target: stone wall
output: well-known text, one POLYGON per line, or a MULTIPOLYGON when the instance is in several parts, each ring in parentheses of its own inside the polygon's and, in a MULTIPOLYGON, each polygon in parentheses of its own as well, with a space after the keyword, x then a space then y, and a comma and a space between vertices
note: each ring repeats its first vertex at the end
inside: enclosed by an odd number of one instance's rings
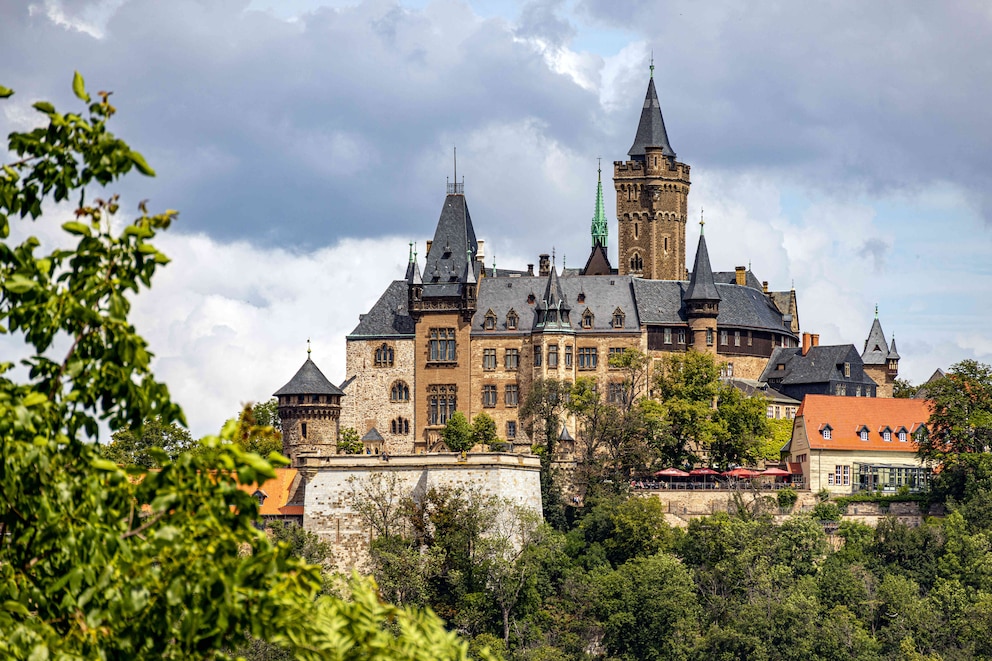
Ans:
POLYGON ((348 340, 346 344, 346 379, 354 379, 347 387, 342 401, 341 428, 350 427, 355 429, 361 437, 375 427, 385 440, 385 450, 389 453, 408 453, 414 450, 414 433, 417 422, 414 400, 415 389, 414 356, 414 339, 404 339, 348 340), (375 366, 375 350, 384 344, 389 345, 393 350, 394 361, 392 366, 375 366), (399 381, 407 385, 411 398, 407 401, 391 401, 391 390, 399 381), (405 434, 401 428, 396 434, 392 430, 392 422, 397 421, 398 425, 402 420, 409 421, 409 431, 405 434))
POLYGON ((483 495, 500 497, 540 513, 542 509, 540 486, 540 464, 537 456, 493 453, 473 453, 463 457, 454 453, 437 453, 422 455, 393 455, 386 461, 380 456, 336 456, 304 458, 300 470, 306 480, 303 528, 316 534, 332 545, 333 561, 341 571, 352 568, 367 569, 368 550, 372 535, 370 527, 354 508, 355 489, 374 474, 396 477, 398 498, 416 497, 433 487, 458 487, 480 491, 483 495))

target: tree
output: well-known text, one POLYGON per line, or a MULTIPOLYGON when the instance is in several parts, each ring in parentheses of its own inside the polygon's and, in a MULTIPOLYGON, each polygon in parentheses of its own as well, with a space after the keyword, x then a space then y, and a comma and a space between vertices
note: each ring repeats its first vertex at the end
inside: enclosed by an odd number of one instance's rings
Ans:
POLYGON ((563 422, 563 416, 568 406, 573 391, 569 383, 553 379, 538 379, 532 383, 531 387, 525 394, 520 410, 520 418, 525 422, 535 452, 539 455, 541 464, 541 473, 540 477, 544 518, 553 526, 562 530, 565 525, 564 509, 554 466, 558 438, 563 422))
POLYGON ((444 428, 441 432, 441 436, 449 450, 453 452, 466 452, 472 449, 474 445, 473 430, 465 415, 461 411, 456 411, 447 421, 444 428))
POLYGON ((266 457, 271 453, 281 453, 283 448, 281 429, 273 425, 273 421, 279 423, 275 398, 266 403, 260 404, 245 404, 237 420, 237 426, 235 434, 236 442, 245 450, 266 457))
POLYGON ((926 430, 918 441, 920 458, 928 462, 940 462, 954 454, 988 452, 992 443, 992 367, 973 360, 964 360, 952 366, 945 376, 927 384, 928 397, 932 404, 932 411, 926 430))
POLYGON ((364 451, 364 444, 360 439, 357 431, 350 427, 340 428, 336 446, 339 453, 344 454, 362 454, 364 451))
POLYGON ((654 376, 654 389, 656 398, 662 403, 665 415, 665 427, 661 434, 662 444, 659 448, 663 460, 671 465, 679 465, 693 460, 695 451, 708 447, 718 431, 713 419, 713 413, 720 389, 719 368, 711 355, 697 352, 664 356, 654 376))
POLYGON ((896 378, 893 384, 893 398, 910 398, 914 397, 921 387, 914 385, 906 379, 896 378))
POLYGON ((500 444, 497 434, 496 424, 492 417, 485 412, 481 412, 474 417, 472 424, 472 440, 475 445, 479 445, 492 447, 500 444))
POLYGON ((738 388, 724 383, 719 390, 716 409, 713 418, 716 426, 710 446, 711 461, 716 465, 743 464, 753 464, 761 455, 762 442, 771 435, 766 412, 766 400, 762 397, 747 397, 738 388))
MULTIPOLYGON (((110 185, 132 169, 153 175, 144 158, 106 128, 115 111, 106 92, 93 102, 77 72, 72 90, 87 105, 83 113, 62 114, 43 100, 34 104, 48 125, 9 137, 9 149, 18 159, 0 169, 0 330, 23 340, 28 350, 26 381, 14 381, 9 362, 0 363, 0 652, 4 658, 216 658, 254 636, 294 650, 298 658, 366 658, 369 650, 412 658, 464 658, 467 648, 432 616, 381 604, 368 584, 357 580, 349 589, 350 601, 319 594, 320 570, 296 559, 256 528, 258 503, 236 485, 258 483, 275 476, 271 464, 233 443, 234 427, 227 424, 220 438, 204 438, 200 453, 183 452, 172 461, 164 451, 148 450, 160 469, 122 468, 102 457, 93 443, 103 420, 114 432, 156 418, 164 425, 183 422, 182 412, 150 370, 151 352, 128 320, 130 297, 148 287, 158 267, 169 261, 150 242, 177 217, 174 211, 151 215, 141 203, 138 218, 116 233, 117 196, 94 197, 93 187, 110 185), (41 253, 42 243, 32 235, 15 245, 8 241, 11 217, 42 217, 43 202, 65 200, 77 196, 75 218, 62 224, 61 246, 41 253)), ((14 93, 0 86, 0 99, 14 93)))
POLYGON ((152 448, 156 448, 164 452, 169 461, 175 461, 182 452, 198 451, 199 444, 193 440, 188 430, 176 423, 164 424, 160 417, 147 420, 138 430, 124 428, 113 433, 109 444, 99 446, 99 454, 106 459, 122 466, 139 466, 145 468, 160 467, 159 463, 153 456, 152 448))

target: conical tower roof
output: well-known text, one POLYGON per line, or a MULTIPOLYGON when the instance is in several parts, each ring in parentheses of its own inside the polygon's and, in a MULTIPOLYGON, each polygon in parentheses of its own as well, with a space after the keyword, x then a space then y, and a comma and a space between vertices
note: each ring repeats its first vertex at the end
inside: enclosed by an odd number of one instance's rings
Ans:
POLYGON ((597 191, 594 215, 591 224, 592 246, 606 248, 608 239, 608 221, 606 216, 605 209, 601 176, 601 167, 598 167, 598 174, 597 191))
POLYGON ((717 290, 711 267, 704 235, 701 231, 696 253, 694 264, 690 278, 689 284, 684 297, 684 301, 719 301, 721 298, 717 290))
POLYGON ((869 333, 868 337, 865 342, 865 346, 862 356, 862 360, 865 365, 883 365, 887 362, 889 351, 888 344, 878 318, 876 309, 876 315, 869 333))
POLYGON ((896 348, 896 344, 895 337, 893 336, 890 347, 888 356, 888 360, 899 360, 900 358, 896 348))
POLYGON ((342 396, 344 393, 327 379, 308 355, 308 358, 291 380, 285 385, 274 393, 274 396, 293 395, 308 395, 321 394, 342 396))
POLYGON ((570 310, 562 290, 556 268, 556 266, 552 265, 545 291, 540 307, 546 309, 570 310))
POLYGON ((645 147, 661 147, 663 156, 674 158, 676 155, 669 142, 653 78, 653 64, 652 66, 652 76, 649 80, 647 91, 635 138, 633 144, 628 152, 629 157, 640 160, 645 159, 645 147))
MULTIPOLYGON (((474 256, 478 254, 478 244, 464 194, 448 194, 446 198, 439 218, 434 237, 425 260, 424 276, 425 284, 425 295, 451 295, 443 286, 452 283, 464 282, 471 260, 468 255, 474 256), (437 285, 441 288, 434 293, 432 285, 437 285)), ((472 264, 474 279, 474 264, 472 264)))

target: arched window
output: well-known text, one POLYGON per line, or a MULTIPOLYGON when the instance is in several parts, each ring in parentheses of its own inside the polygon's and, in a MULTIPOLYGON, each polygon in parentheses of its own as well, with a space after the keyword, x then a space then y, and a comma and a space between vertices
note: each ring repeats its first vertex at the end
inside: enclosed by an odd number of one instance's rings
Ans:
POLYGON ((389 344, 383 344, 375 350, 374 366, 379 367, 392 367, 394 364, 394 350, 389 344))
POLYGON ((402 435, 409 434, 409 420, 403 417, 399 417, 391 421, 390 426, 391 433, 397 435, 402 435))
POLYGON ((407 384, 399 380, 398 382, 394 383, 391 389, 390 401, 394 402, 408 402, 410 398, 409 388, 407 384))
POLYGON ((630 259, 630 267, 631 271, 638 271, 638 272, 643 270, 643 261, 641 257, 637 252, 630 259))

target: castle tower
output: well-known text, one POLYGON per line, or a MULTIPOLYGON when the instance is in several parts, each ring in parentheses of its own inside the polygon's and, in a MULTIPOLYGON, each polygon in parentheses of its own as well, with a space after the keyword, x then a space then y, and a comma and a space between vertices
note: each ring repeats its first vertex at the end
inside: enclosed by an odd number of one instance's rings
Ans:
POLYGON ((890 346, 886 339, 878 318, 878 309, 876 305, 874 320, 864 347, 862 358, 865 373, 877 384, 876 397, 893 397, 894 382, 898 375, 898 362, 900 357, 896 349, 894 336, 890 346))
POLYGON ((689 285, 683 297, 685 311, 691 334, 691 349, 716 355, 716 336, 720 297, 716 287, 705 240, 702 230, 704 223, 700 221, 701 232, 689 285))
POLYGON ((653 63, 647 91, 634 142, 628 153, 630 161, 614 163, 614 181, 617 198, 617 217, 619 233, 618 265, 620 275, 635 275, 649 279, 681 280, 685 278, 687 199, 690 185, 689 166, 676 161, 676 155, 669 142, 653 78, 653 63))
POLYGON ((328 380, 312 360, 309 348, 307 360, 289 382, 273 394, 278 400, 278 411, 282 427, 283 441, 283 454, 290 458, 292 465, 297 466, 300 454, 323 456, 336 454, 341 406, 342 391, 328 380))
POLYGON ((610 275, 612 271, 607 252, 608 242, 608 222, 605 212, 602 185, 601 166, 598 170, 597 192, 594 215, 592 219, 591 228, 592 247, 590 255, 582 271, 582 275, 610 275))

